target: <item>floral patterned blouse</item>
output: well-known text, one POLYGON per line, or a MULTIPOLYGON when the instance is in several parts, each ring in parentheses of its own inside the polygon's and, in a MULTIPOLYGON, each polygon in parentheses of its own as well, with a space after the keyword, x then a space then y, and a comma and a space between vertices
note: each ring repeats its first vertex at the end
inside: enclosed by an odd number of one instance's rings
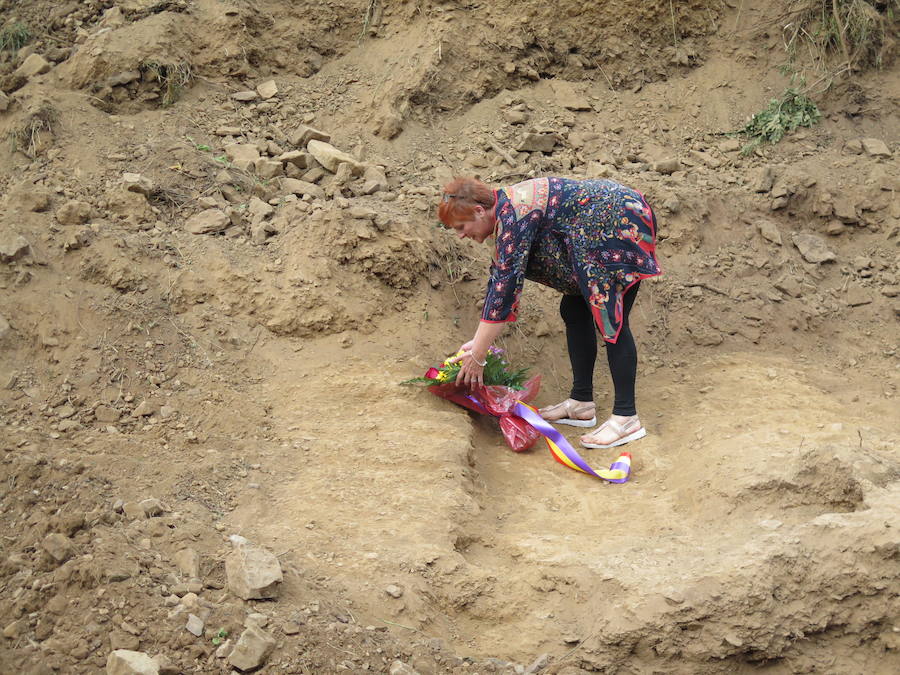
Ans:
POLYGON ((609 180, 576 180, 552 177, 533 179, 495 190, 496 248, 481 319, 490 323, 515 321, 520 292, 526 278, 570 295, 581 295, 588 301, 601 334, 606 341, 615 343, 622 325, 623 297, 628 288, 642 279, 662 273, 655 255, 656 220, 651 208, 639 192, 609 180))

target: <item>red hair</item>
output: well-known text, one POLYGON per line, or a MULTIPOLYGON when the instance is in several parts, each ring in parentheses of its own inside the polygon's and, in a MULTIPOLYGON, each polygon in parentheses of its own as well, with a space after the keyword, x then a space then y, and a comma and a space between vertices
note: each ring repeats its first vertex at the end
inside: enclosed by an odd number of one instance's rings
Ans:
POLYGON ((473 217, 476 206, 481 206, 489 210, 494 206, 495 197, 493 189, 475 178, 465 177, 457 177, 444 186, 441 201, 438 208, 438 219, 448 227, 458 222, 468 220, 473 217))

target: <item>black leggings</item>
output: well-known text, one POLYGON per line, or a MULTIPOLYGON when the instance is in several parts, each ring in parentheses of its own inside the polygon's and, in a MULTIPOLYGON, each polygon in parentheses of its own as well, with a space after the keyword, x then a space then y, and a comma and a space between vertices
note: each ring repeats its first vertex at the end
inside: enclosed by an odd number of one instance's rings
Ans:
MULTIPOLYGON (((597 333, 594 318, 587 301, 581 296, 563 295, 560 304, 560 314, 565 324, 568 348, 573 375, 573 384, 570 397, 578 401, 593 401, 593 375, 597 352, 597 333)), ((640 283, 638 282, 629 288, 623 299, 623 319, 621 329, 616 343, 605 342, 607 358, 615 393, 613 414, 625 416, 636 415, 635 398, 635 386, 637 367, 637 350, 628 322, 630 311, 636 297, 640 283)))

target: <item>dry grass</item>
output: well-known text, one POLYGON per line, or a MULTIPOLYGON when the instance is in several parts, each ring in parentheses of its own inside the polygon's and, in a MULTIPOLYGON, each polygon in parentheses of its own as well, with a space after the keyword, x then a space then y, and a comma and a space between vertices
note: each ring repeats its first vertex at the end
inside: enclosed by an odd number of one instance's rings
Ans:
POLYGON ((20 151, 34 160, 44 149, 46 144, 46 136, 53 136, 54 128, 59 118, 59 114, 51 104, 44 102, 27 115, 23 123, 8 133, 13 152, 20 151))
POLYGON ((181 61, 174 63, 164 63, 156 61, 148 61, 141 64, 140 70, 151 74, 162 85, 161 107, 168 107, 174 104, 180 97, 183 91, 193 80, 192 66, 186 61, 181 61))

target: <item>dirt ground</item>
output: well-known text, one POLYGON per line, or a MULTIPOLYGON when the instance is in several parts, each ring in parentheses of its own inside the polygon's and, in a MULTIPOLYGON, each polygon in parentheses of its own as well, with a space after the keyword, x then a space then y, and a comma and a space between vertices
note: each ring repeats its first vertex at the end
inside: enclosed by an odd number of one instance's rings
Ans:
MULTIPOLYGON (((25 46, 0 41, 0 598, 0 671, 7 673, 560 673, 900 673, 900 69, 896 57, 900 5, 858 1, 878 17, 877 29, 841 68, 842 44, 817 47, 798 7, 832 4, 738 0, 465 3, 452 0, 89 0, 64 2, 0 0, 0 27, 27 26, 25 46), (439 229, 434 212, 442 183, 460 173, 503 186, 531 176, 608 177, 641 190, 659 213, 662 277, 644 283, 632 316, 640 354, 638 407, 649 436, 632 445, 633 475, 625 485, 608 484, 556 464, 543 444, 518 455, 507 448, 495 423, 400 382, 419 375, 472 337, 491 251, 439 229), (791 85, 791 72, 823 114, 819 123, 744 155, 745 138, 729 135, 791 85), (281 570, 272 598, 242 597, 231 561, 249 549, 281 570)), ((539 405, 561 401, 571 385, 556 292, 528 283, 518 319, 499 341, 515 364, 543 377, 539 405)), ((600 409, 612 407, 603 355, 595 375, 600 409)), ((615 451, 584 451, 592 466, 609 466, 615 451)))

